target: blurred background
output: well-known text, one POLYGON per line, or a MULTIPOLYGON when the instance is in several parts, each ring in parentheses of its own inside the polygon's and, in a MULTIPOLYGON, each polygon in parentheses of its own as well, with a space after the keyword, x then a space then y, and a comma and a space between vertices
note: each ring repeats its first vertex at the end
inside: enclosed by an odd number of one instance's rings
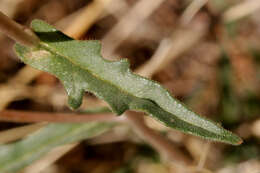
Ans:
MULTIPOLYGON (((196 112, 216 121, 243 138, 245 142, 239 146, 234 146, 210 142, 169 129, 148 118, 145 119, 148 126, 158 131, 172 143, 172 147, 179 153, 176 157, 177 161, 189 160, 185 166, 163 161, 156 150, 132 132, 130 127, 121 126, 106 134, 90 140, 82 142, 61 155, 57 161, 49 164, 40 173, 129 173, 133 172, 142 173, 175 173, 182 172, 213 173, 260 173, 260 48, 260 1, 254 0, 111 0, 0 0, 0 11, 19 23, 29 26, 32 19, 42 19, 55 26, 62 31, 75 39, 88 40, 101 40, 103 45, 102 52, 105 58, 113 60, 124 58, 129 59, 133 71, 159 82, 169 90, 175 97, 183 102, 196 112)), ((68 111, 66 94, 58 80, 49 74, 38 71, 27 66, 20 62, 13 51, 14 42, 10 39, 0 34, 0 111, 8 109, 23 111, 51 112, 68 111)), ((90 108, 95 105, 96 99, 93 95, 86 93, 82 108, 90 108)), ((1 132, 24 125, 23 123, 16 123, 0 122, 0 128, 1 132)), ((35 167, 24 169, 24 173, 39 172, 35 167)))

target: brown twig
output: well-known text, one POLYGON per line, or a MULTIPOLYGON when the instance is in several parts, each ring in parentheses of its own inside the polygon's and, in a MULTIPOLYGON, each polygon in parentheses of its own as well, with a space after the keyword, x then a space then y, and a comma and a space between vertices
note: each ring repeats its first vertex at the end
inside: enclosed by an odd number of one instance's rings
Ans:
POLYGON ((17 42, 23 45, 27 46, 32 47, 38 44, 39 40, 34 34, 31 30, 19 24, 12 20, 1 12, 0 13, 0 31, 17 42))
POLYGON ((42 122, 46 122, 67 123, 78 123, 83 122, 102 121, 120 121, 121 119, 112 114, 109 113, 89 115, 70 113, 53 113, 33 112, 18 111, 12 110, 6 110, 0 112, 0 121, 15 122, 23 123, 42 122))

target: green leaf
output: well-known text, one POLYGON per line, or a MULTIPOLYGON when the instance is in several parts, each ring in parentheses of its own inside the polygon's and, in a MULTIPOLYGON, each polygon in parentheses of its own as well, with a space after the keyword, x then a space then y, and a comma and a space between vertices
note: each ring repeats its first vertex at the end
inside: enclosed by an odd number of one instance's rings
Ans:
POLYGON ((32 21, 32 28, 41 41, 37 48, 29 48, 16 44, 15 49, 18 55, 23 62, 30 65, 35 68, 51 73, 61 80, 68 94, 69 100, 69 105, 74 109, 79 107, 82 101, 83 94, 86 90, 93 93, 98 97, 106 101, 110 106, 113 112, 120 114, 129 109, 143 111, 147 113, 167 126, 174 128, 183 132, 203 137, 204 138, 234 144, 241 144, 241 138, 224 129, 217 124, 198 115, 187 108, 182 104, 171 96, 169 92, 156 82, 134 74, 130 71, 128 61, 125 59, 118 61, 109 61, 102 58, 101 53, 101 45, 99 41, 82 41, 74 40, 60 32, 51 26, 44 22, 39 20, 32 21))
POLYGON ((84 139, 90 138, 99 135, 114 126, 112 123, 96 123, 81 123, 69 124, 71 123, 63 124, 50 124, 43 128, 37 131, 25 139, 8 145, 4 145, 0 146, 0 173, 13 173, 21 169, 35 161, 55 147, 61 145, 78 141, 84 139))

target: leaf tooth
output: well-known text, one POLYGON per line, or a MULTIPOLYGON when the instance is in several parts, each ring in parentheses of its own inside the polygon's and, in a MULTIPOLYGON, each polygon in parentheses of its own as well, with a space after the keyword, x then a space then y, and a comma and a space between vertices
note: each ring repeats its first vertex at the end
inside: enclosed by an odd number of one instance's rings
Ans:
POLYGON ((83 89, 73 88, 68 89, 66 88, 68 95, 68 105, 69 105, 71 109, 77 109, 82 103, 82 102, 84 91, 83 89))

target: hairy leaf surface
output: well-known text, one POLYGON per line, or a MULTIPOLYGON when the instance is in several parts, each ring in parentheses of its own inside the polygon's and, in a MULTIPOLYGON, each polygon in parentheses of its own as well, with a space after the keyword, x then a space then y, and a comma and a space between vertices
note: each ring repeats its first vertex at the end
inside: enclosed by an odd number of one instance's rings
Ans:
POLYGON ((130 71, 128 61, 124 59, 119 61, 108 61, 101 57, 101 45, 99 41, 78 41, 70 38, 44 22, 35 19, 32 23, 33 30, 37 34, 41 41, 40 45, 36 48, 27 48, 17 44, 15 48, 17 53, 23 62, 30 65, 35 68, 51 73, 61 80, 68 94, 69 100, 69 105, 74 109, 79 107, 82 101, 83 94, 86 90, 93 93, 98 97, 106 101, 114 112, 119 115, 129 109, 143 111, 147 113, 167 126, 180 130, 187 133, 192 134, 213 140, 225 142, 233 144, 237 144, 241 143, 241 139, 235 135, 219 126, 219 125, 198 115, 187 108, 171 96, 169 92, 156 82, 134 74, 130 71))
POLYGON ((113 123, 100 123, 95 122, 91 123, 77 123, 73 124, 69 123, 65 124, 50 124, 32 134, 24 140, 7 145, 0 146, 0 173, 13 173, 21 169, 30 164, 34 161, 38 159, 52 149, 60 145, 75 142, 80 140, 90 138, 99 135, 113 127, 113 123))

